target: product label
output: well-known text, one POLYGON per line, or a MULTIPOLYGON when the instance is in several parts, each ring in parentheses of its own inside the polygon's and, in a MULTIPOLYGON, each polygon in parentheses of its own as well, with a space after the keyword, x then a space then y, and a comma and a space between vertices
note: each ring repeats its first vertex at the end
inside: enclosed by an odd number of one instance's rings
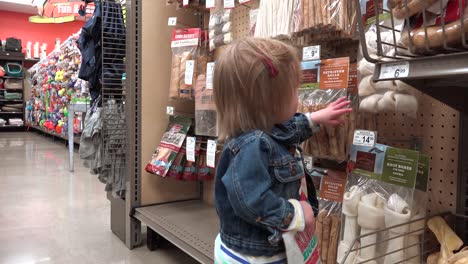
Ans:
POLYGON ((301 63, 302 75, 302 82, 301 89, 305 90, 312 89, 316 89, 319 87, 320 77, 319 70, 320 72, 320 60, 315 60, 317 61, 306 61, 301 63))
POLYGON ((374 172, 376 159, 376 155, 375 153, 371 153, 360 151, 358 151, 356 155, 356 168, 359 169, 370 172, 374 172))
POLYGON ((200 39, 201 32, 200 28, 192 28, 188 29, 179 29, 175 30, 172 32, 171 45, 172 48, 181 47, 194 46, 198 46, 200 39))
POLYGON ((410 188, 414 188, 415 186, 417 173, 418 169, 419 153, 415 151, 405 149, 391 148, 387 149, 383 167, 382 180, 386 182, 410 188))
POLYGON ((189 5, 189 0, 183 0, 183 6, 185 6, 189 5))
POLYGON ((329 59, 321 61, 319 86, 321 90, 336 89, 341 89, 348 88, 349 70, 349 57, 345 57, 343 58, 329 59))
POLYGON ((172 115, 170 116, 174 115, 174 107, 170 106, 167 106, 166 110, 166 114, 168 115, 172 115))
POLYGON ((211 168, 215 168, 216 152, 217 148, 217 144, 216 140, 208 140, 207 143, 207 151, 206 162, 207 166, 211 168))
POLYGON ((345 172, 333 171, 329 170, 327 175, 322 178, 322 182, 321 186, 320 197, 327 200, 342 203, 347 179, 345 172))
POLYGON ((383 21, 391 18, 391 13, 389 12, 383 12, 383 7, 387 7, 387 0, 377 0, 379 1, 371 0, 365 0, 361 2, 361 12, 363 17, 363 21, 368 25, 375 24, 378 16, 379 21, 383 21), (378 7, 376 7, 376 2, 378 3, 378 7))
POLYGON ((356 63, 352 63, 349 67, 349 72, 348 89, 348 93, 355 95, 358 95, 358 78, 357 65, 356 63))
POLYGON ((215 62, 211 62, 207 63, 206 81, 206 89, 213 89, 213 82, 215 67, 215 62))
POLYGON ((214 0, 206 0, 206 8, 211 9, 211 8, 215 8, 216 1, 214 0))
POLYGON ((425 155, 419 155, 419 159, 417 175, 416 184, 415 188, 421 191, 426 192, 427 190, 427 185, 429 176, 430 166, 430 157, 425 155))
POLYGON ((224 8, 227 9, 231 9, 235 7, 235 0, 224 0, 224 8))
POLYGON ((187 161, 195 162, 195 152, 196 138, 194 137, 187 137, 186 142, 186 157, 187 161))
POLYGON ((313 158, 310 156, 305 156, 303 157, 304 161, 305 169, 309 172, 311 172, 313 168, 313 158))
POLYGON ((177 17, 169 17, 168 20, 168 26, 176 26, 177 22, 177 17))
POLYGON ((195 62, 194 60, 187 60, 186 63, 185 80, 184 80, 186 85, 192 85, 193 83, 194 68, 195 62))
POLYGON ((376 134, 378 133, 374 131, 361 130, 357 130, 354 132, 353 145, 363 146, 374 147, 376 143, 377 138, 376 134))
POLYGON ((303 49, 303 61, 320 60, 320 45, 315 45, 317 46, 313 46, 305 47, 303 49))
POLYGON ((410 64, 407 60, 406 62, 400 62, 386 63, 381 66, 381 70, 380 72, 379 79, 387 79, 404 78, 409 76, 410 64))

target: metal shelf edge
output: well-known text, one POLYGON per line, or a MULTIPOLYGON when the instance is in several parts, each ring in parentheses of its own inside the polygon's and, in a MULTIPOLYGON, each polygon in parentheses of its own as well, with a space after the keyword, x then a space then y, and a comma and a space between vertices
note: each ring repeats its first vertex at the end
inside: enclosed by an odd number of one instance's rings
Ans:
POLYGON ((416 58, 403 60, 399 60, 388 62, 382 62, 376 63, 376 67, 374 73, 374 81, 395 80, 399 80, 404 81, 409 80, 443 78, 468 77, 468 51, 463 53, 459 53, 449 54, 427 57, 416 58), (380 78, 382 67, 395 62, 409 62, 409 73, 407 77, 397 78, 380 78))
POLYGON ((195 248, 185 242, 174 235, 169 231, 162 227, 152 220, 144 215, 136 211, 134 217, 144 223, 153 230, 189 255, 201 263, 211 263, 214 261, 213 258, 210 258, 195 248))

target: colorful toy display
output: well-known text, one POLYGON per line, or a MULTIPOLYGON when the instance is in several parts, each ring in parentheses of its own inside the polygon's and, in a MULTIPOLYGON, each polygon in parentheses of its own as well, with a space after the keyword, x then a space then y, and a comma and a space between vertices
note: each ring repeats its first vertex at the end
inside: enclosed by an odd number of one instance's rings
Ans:
MULTIPOLYGON (((39 62, 30 69, 31 93, 31 97, 27 104, 27 123, 32 126, 39 126, 57 134, 66 134, 68 129, 67 124, 68 113, 67 106, 72 100, 75 102, 80 101, 89 102, 87 95, 89 90, 87 82, 78 78, 78 74, 81 63, 81 54, 77 46, 77 40, 80 35, 76 34, 67 39, 61 46, 60 50, 54 51, 47 56, 47 58, 39 62)), ((73 121, 73 128, 75 133, 81 132, 81 116, 77 115, 73 121)))

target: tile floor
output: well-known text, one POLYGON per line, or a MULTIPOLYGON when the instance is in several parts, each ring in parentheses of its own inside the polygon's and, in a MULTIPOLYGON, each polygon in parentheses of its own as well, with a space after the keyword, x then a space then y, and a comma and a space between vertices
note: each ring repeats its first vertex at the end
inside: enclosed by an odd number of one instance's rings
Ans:
POLYGON ((103 189, 104 185, 97 180, 96 176, 89 174, 87 169, 82 166, 76 152, 75 159, 75 173, 68 172, 68 151, 63 141, 47 138, 34 132, 18 132, 16 133, 0 133, 0 264, 19 264, 48 263, 69 264, 78 263, 82 264, 95 263, 128 263, 187 264, 198 263, 176 248, 169 246, 157 251, 150 252, 144 246, 130 251, 110 230, 110 204, 103 189))

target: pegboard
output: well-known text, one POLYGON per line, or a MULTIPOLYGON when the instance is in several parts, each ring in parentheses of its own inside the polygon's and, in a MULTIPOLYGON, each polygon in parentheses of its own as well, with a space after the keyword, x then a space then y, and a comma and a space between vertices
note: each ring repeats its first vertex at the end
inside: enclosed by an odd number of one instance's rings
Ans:
MULTIPOLYGON (((422 153, 431 157, 431 171, 428 188, 428 213, 434 213, 447 211, 456 212, 457 190, 458 156, 459 134, 459 121, 460 115, 458 111, 414 89, 412 92, 416 95, 419 101, 419 109, 417 118, 411 118, 403 114, 385 113, 376 115, 376 128, 378 132, 379 142, 390 146, 408 148, 418 147, 422 153)), ((341 57, 350 57, 350 62, 357 62, 359 40, 345 39, 329 41, 322 38, 316 39, 313 34, 304 34, 289 41, 299 49, 305 46, 316 45, 321 45, 321 55, 322 59, 341 57)), ((259 0, 253 0, 244 6, 237 5, 232 14, 232 30, 234 39, 249 37, 250 10, 259 6, 259 0)), ((208 203, 213 204, 213 183, 204 185, 204 198, 208 203)), ((222 6, 222 3, 217 6, 222 6)))
POLYGON ((412 118, 403 114, 385 113, 377 115, 377 127, 379 142, 396 147, 411 148, 415 147, 414 143, 419 146, 421 153, 431 157, 431 167, 428 188, 429 196, 428 213, 436 213, 450 211, 456 213, 458 160, 459 124, 459 112, 427 95, 415 90, 413 90, 419 101, 419 110, 416 118, 412 118))

